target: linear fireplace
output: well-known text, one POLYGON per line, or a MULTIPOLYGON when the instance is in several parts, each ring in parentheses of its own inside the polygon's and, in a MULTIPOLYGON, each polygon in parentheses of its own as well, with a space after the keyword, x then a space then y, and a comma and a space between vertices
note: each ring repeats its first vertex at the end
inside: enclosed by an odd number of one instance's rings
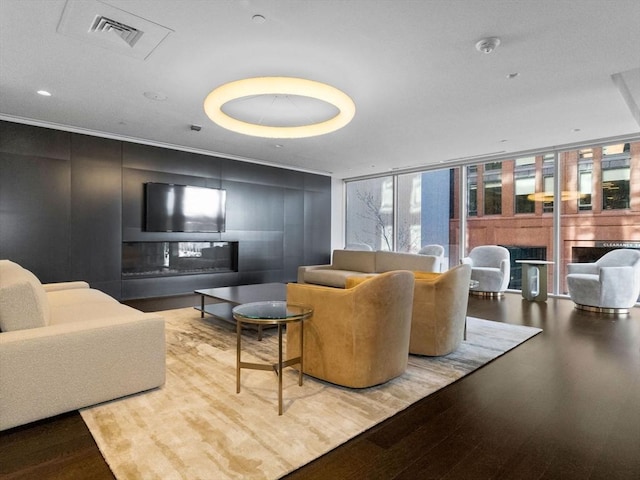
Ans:
POLYGON ((153 242, 124 242, 122 248, 122 278, 141 278, 231 272, 237 271, 238 257, 238 242, 216 241, 210 242, 155 241, 153 242))

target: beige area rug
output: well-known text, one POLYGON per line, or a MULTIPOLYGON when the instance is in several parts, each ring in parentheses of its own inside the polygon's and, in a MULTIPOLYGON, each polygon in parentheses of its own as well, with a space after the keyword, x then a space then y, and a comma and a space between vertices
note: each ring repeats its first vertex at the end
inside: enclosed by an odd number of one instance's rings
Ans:
MULTIPOLYGON (((435 358, 410 356, 408 369, 404 375, 381 386, 358 390, 343 388, 305 376, 302 388, 297 383, 297 371, 287 367, 284 377, 284 415, 277 416, 277 376, 269 371, 242 370, 242 392, 235 394, 235 369, 236 355, 234 326, 209 319, 202 320, 196 309, 165 310, 167 345, 167 382, 162 388, 84 409, 81 413, 112 471, 119 480, 150 479, 275 479, 309 462, 428 395, 466 375, 540 332, 538 329, 469 318, 467 339, 457 351, 445 357, 435 358)), ((277 333, 268 329, 262 342, 258 342, 255 332, 245 332, 243 339, 243 361, 273 362, 277 357, 277 333)))

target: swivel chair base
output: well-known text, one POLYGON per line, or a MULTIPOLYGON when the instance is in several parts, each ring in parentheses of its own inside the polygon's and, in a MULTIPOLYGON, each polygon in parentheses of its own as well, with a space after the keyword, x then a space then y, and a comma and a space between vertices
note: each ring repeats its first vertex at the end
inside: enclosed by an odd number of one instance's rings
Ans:
POLYGON ((580 310, 611 315, 624 315, 629 314, 630 308, 612 308, 583 305, 575 303, 575 308, 580 310))
POLYGON ((504 297, 504 292, 493 292, 479 291, 471 289, 469 292, 472 295, 487 298, 500 298, 504 297))

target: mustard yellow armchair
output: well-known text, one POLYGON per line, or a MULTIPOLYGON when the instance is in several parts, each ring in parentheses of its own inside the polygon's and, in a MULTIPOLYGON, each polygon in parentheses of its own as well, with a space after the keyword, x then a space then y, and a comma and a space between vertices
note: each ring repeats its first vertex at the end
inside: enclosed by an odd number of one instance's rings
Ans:
MULTIPOLYGON (((345 289, 308 284, 287 284, 287 302, 312 305, 314 311, 313 316, 304 323, 303 372, 317 378, 346 387, 363 388, 383 383, 404 373, 408 362, 414 282, 414 274, 408 271, 393 271, 377 275, 351 288, 345 289)), ((287 358, 298 356, 300 329, 298 325, 288 324, 287 329, 287 358)))
POLYGON ((416 272, 409 352, 413 354, 436 356, 446 355, 457 349, 464 338, 465 333, 469 286, 471 275, 471 266, 463 263, 440 274, 429 273, 423 274, 416 272))

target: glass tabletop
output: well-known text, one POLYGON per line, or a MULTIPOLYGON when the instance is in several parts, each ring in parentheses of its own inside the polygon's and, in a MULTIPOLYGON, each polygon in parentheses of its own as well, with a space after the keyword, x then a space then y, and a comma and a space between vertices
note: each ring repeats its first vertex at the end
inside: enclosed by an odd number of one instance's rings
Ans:
POLYGON ((235 319, 252 323, 285 323, 289 321, 295 321, 307 318, 313 313, 313 308, 307 305, 294 304, 283 301, 267 301, 265 302, 253 302, 240 305, 233 308, 232 312, 235 319))

